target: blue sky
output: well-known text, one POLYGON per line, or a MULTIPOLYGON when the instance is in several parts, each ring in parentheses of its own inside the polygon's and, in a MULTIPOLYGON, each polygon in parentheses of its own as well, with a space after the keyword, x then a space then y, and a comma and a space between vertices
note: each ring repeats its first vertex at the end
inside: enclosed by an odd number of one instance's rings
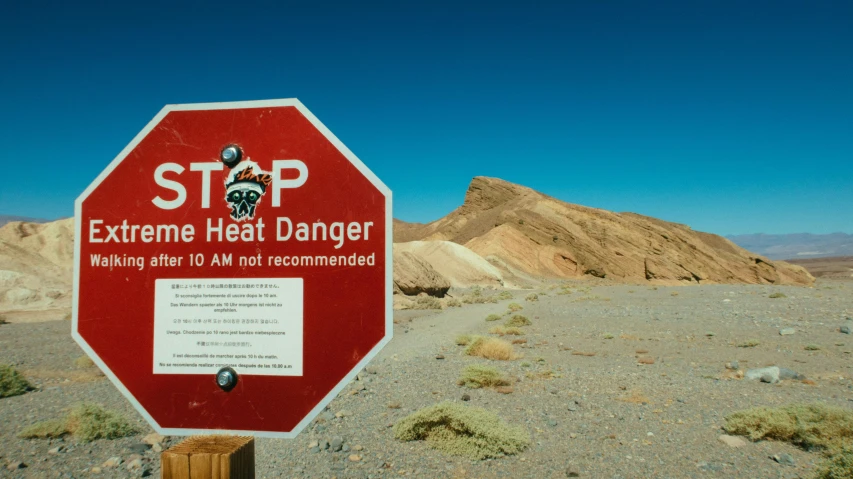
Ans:
POLYGON ((165 104, 297 97, 395 192, 395 217, 420 223, 437 219, 460 205, 472 176, 486 175, 519 183, 572 203, 653 216, 719 234, 853 231, 853 2, 695 1, 683 2, 466 2, 353 2, 183 3, 131 2, 75 3, 16 2, 2 7, 0 96, 2 136, 7 178, 0 189, 0 213, 53 219, 73 215, 73 200, 165 104), (37 175, 12 176, 11 166, 37 175))

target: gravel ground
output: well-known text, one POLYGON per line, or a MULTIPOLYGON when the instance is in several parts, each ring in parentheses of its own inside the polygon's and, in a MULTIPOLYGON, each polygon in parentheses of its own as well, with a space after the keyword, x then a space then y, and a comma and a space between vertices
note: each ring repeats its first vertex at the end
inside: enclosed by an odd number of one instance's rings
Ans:
MULTIPOLYGON (((428 478, 567 477, 569 471, 588 478, 806 478, 822 457, 779 442, 764 441, 733 449, 718 440, 725 415, 754 406, 777 406, 798 401, 820 401, 848 408, 853 407, 853 382, 850 369, 853 337, 838 331, 841 326, 853 326, 853 281, 820 280, 814 288, 721 285, 692 287, 665 287, 577 284, 569 295, 558 295, 559 289, 538 288, 539 301, 523 301, 530 291, 515 291, 515 299, 437 311, 398 311, 395 315, 395 338, 366 370, 331 403, 330 408, 295 440, 257 440, 257 477, 382 478, 403 476, 428 478), (413 411, 443 400, 461 401, 463 394, 471 396, 468 403, 496 412, 510 423, 522 425, 531 433, 532 446, 520 455, 482 461, 446 456, 420 442, 404 443, 394 440, 390 425, 413 411), (489 313, 503 313, 510 302, 519 302, 534 325, 525 327, 527 344, 517 348, 525 357, 507 363, 466 357, 453 341, 457 334, 485 334, 493 324, 483 321, 489 313), (511 394, 461 388, 455 382, 465 365, 489 362, 517 380, 511 394), (774 384, 738 379, 725 363, 737 361, 741 370, 777 364, 798 371, 812 381, 784 381, 774 384), (342 439, 342 452, 331 452, 315 445, 342 439), (770 456, 785 453, 792 455, 794 465, 777 464, 770 456), (781 328, 794 328, 794 335, 779 335, 781 328), (654 364, 639 364, 638 357, 653 358, 654 364), (759 342, 754 348, 737 346, 751 340, 759 342), (782 292, 788 297, 771 299, 770 293, 782 292)), ((160 475, 158 454, 140 443, 151 430, 118 391, 92 368, 75 368, 74 360, 84 354, 71 339, 67 320, 0 325, 0 363, 12 363, 39 387, 36 391, 0 401, 0 477, 135 477, 160 475), (80 444, 72 440, 22 440, 15 436, 24 426, 60 416, 63 410, 80 401, 93 401, 123 412, 144 431, 135 437, 80 444), (102 467, 113 456, 125 462, 117 467, 102 467), (136 453, 144 467, 127 470, 136 453), (28 467, 9 471, 6 464, 22 462, 28 467)), ((180 439, 166 438, 164 448, 180 439)))

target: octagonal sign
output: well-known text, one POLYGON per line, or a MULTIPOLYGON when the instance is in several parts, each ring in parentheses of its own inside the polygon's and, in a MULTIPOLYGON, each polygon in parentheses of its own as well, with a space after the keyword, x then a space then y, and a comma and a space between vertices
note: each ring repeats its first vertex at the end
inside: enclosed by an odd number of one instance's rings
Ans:
POLYGON ((73 337, 158 432, 175 435, 220 432, 292 438, 313 419, 392 337, 391 191, 296 99, 267 101, 166 106, 107 167, 76 201, 73 337))

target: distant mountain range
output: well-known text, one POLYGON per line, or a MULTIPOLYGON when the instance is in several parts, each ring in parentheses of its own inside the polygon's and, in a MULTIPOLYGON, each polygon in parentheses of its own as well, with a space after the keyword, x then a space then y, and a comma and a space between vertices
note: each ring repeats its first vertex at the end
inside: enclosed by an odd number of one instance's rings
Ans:
POLYGON ((773 259, 800 259, 843 256, 853 256, 853 235, 844 233, 818 234, 801 233, 776 235, 760 234, 736 235, 730 235, 726 238, 748 250, 773 259))
POLYGON ((48 220, 25 217, 10 215, 0 215, 0 227, 10 222, 19 221, 35 223, 44 223, 48 221, 48 220))

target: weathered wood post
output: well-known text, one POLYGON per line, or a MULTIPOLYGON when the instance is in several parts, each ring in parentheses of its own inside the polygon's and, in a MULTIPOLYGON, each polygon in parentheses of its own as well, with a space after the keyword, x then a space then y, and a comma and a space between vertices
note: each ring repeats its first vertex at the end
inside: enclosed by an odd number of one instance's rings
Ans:
POLYGON ((255 454, 253 437, 239 436, 211 435, 213 436, 193 436, 161 453, 161 479, 255 479, 255 454))

